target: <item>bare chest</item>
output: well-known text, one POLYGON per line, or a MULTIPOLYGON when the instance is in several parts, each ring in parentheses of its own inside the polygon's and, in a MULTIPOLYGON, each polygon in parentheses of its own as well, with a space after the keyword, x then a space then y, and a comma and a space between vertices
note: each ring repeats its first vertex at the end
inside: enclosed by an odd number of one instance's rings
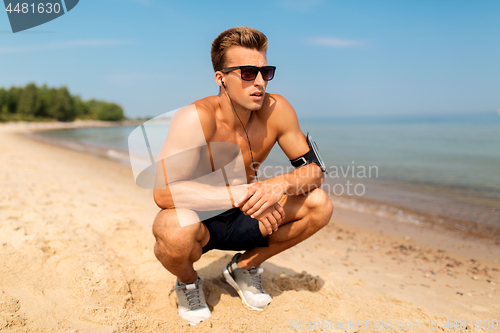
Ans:
POLYGON ((247 129, 247 134, 240 125, 237 129, 234 129, 221 122, 217 122, 217 130, 211 141, 214 142, 226 142, 235 144, 236 151, 241 152, 248 174, 253 160, 257 167, 265 160, 276 142, 277 138, 276 130, 274 130, 267 124, 257 117, 255 118, 247 129))

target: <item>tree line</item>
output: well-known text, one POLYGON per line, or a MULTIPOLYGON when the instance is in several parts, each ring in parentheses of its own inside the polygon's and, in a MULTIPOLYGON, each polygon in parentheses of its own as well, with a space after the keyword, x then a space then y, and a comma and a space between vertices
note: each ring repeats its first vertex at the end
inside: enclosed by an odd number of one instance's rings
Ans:
POLYGON ((79 96, 70 94, 68 88, 64 86, 57 88, 52 88, 45 85, 38 87, 34 83, 30 83, 23 87, 11 87, 8 89, 0 88, 0 121, 26 121, 47 120, 72 121, 76 119, 89 120, 94 120, 117 121, 126 119, 122 107, 114 103, 92 99, 84 101, 79 96))

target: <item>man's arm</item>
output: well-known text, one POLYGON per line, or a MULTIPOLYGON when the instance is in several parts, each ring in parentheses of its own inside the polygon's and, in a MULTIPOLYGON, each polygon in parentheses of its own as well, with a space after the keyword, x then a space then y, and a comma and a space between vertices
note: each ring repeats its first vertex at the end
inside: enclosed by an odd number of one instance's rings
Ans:
MULTIPOLYGON (((182 208, 200 211, 206 211, 228 209, 232 208, 230 196, 226 187, 219 187, 201 184, 195 182, 185 181, 169 185, 164 189, 154 189, 154 198, 155 202, 159 208, 164 209, 182 208)), ((247 185, 231 186, 231 196, 244 195, 247 191, 247 185)))
MULTIPOLYGON (((251 184, 247 194, 239 198, 236 203, 238 206, 247 200, 240 208, 245 214, 257 217, 261 215, 265 210, 279 201, 284 194, 289 195, 297 195, 306 193, 320 186, 324 179, 323 173, 317 164, 312 163, 307 165, 300 167, 289 173, 277 176, 268 180, 251 184)), ((274 115, 269 118, 270 126, 277 126, 277 141, 283 151, 290 160, 297 158, 308 152, 309 148, 306 138, 300 128, 296 112, 286 99, 278 95, 272 95, 276 100, 276 105, 274 115)))
POLYGON ((244 185, 227 187, 221 168, 213 173, 213 166, 207 144, 215 131, 214 120, 206 109, 194 105, 190 105, 176 112, 170 123, 167 137, 158 157, 154 195, 155 202, 161 209, 184 208, 201 211, 206 210, 228 209, 232 208, 231 197, 239 197, 247 192, 246 175, 244 185))

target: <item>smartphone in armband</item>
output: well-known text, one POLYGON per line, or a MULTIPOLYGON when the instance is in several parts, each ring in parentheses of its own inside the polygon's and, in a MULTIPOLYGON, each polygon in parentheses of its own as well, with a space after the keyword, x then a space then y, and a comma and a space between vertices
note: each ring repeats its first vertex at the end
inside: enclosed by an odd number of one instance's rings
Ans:
POLYGON ((307 142, 310 148, 310 154, 313 161, 314 162, 320 167, 323 172, 326 172, 326 166, 321 157, 319 153, 319 150, 316 143, 312 140, 312 136, 308 132, 307 135, 307 142))
POLYGON ((320 168, 322 172, 326 172, 326 167, 319 153, 319 150, 316 144, 312 139, 311 135, 308 132, 306 137, 309 148, 309 151, 305 154, 293 160, 290 160, 291 164, 296 168, 302 166, 312 163, 316 163, 320 168))

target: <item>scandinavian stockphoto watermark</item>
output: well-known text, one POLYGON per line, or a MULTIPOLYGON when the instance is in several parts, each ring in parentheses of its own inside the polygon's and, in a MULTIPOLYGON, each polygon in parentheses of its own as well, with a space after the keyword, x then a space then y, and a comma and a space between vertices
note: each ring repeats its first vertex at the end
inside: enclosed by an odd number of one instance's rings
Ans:
MULTIPOLYGON (((363 196, 366 192, 366 186, 363 182, 363 180, 375 178, 379 178, 379 171, 378 166, 373 165, 367 166, 361 165, 357 165, 352 160, 351 165, 344 166, 344 165, 336 166, 338 165, 326 166, 326 172, 322 175, 326 181, 320 186, 325 192, 339 196, 345 195, 350 196, 363 196)), ((257 176, 261 179, 268 179, 285 174, 293 172, 297 173, 301 179, 312 178, 318 177, 321 172, 319 169, 302 168, 296 169, 292 166, 262 166, 258 163, 253 163, 251 167, 252 171, 256 171, 257 176), (316 174, 309 174, 312 172, 316 172, 316 174)), ((316 186, 312 185, 300 185, 298 180, 294 189, 298 188, 298 192, 306 193, 312 190, 316 186)), ((283 190, 280 188, 276 188, 277 193, 283 190)), ((285 193, 292 195, 295 193, 285 193)))
POLYGON ((344 332, 348 330, 353 330, 358 331, 361 329, 367 329, 372 331, 385 330, 398 330, 413 331, 425 329, 440 331, 445 329, 457 329, 468 330, 472 329, 487 330, 492 329, 496 330, 499 326, 498 319, 452 319, 442 320, 438 319, 434 320, 406 321, 368 320, 359 318, 357 319, 351 319, 343 321, 336 321, 327 319, 323 319, 318 321, 302 321, 295 319, 289 320, 289 327, 294 330, 341 330, 344 332))
POLYGON ((51 21, 63 15, 73 9, 78 4, 79 0, 4 0, 5 9, 9 19, 12 31, 14 33, 20 32, 51 21))

